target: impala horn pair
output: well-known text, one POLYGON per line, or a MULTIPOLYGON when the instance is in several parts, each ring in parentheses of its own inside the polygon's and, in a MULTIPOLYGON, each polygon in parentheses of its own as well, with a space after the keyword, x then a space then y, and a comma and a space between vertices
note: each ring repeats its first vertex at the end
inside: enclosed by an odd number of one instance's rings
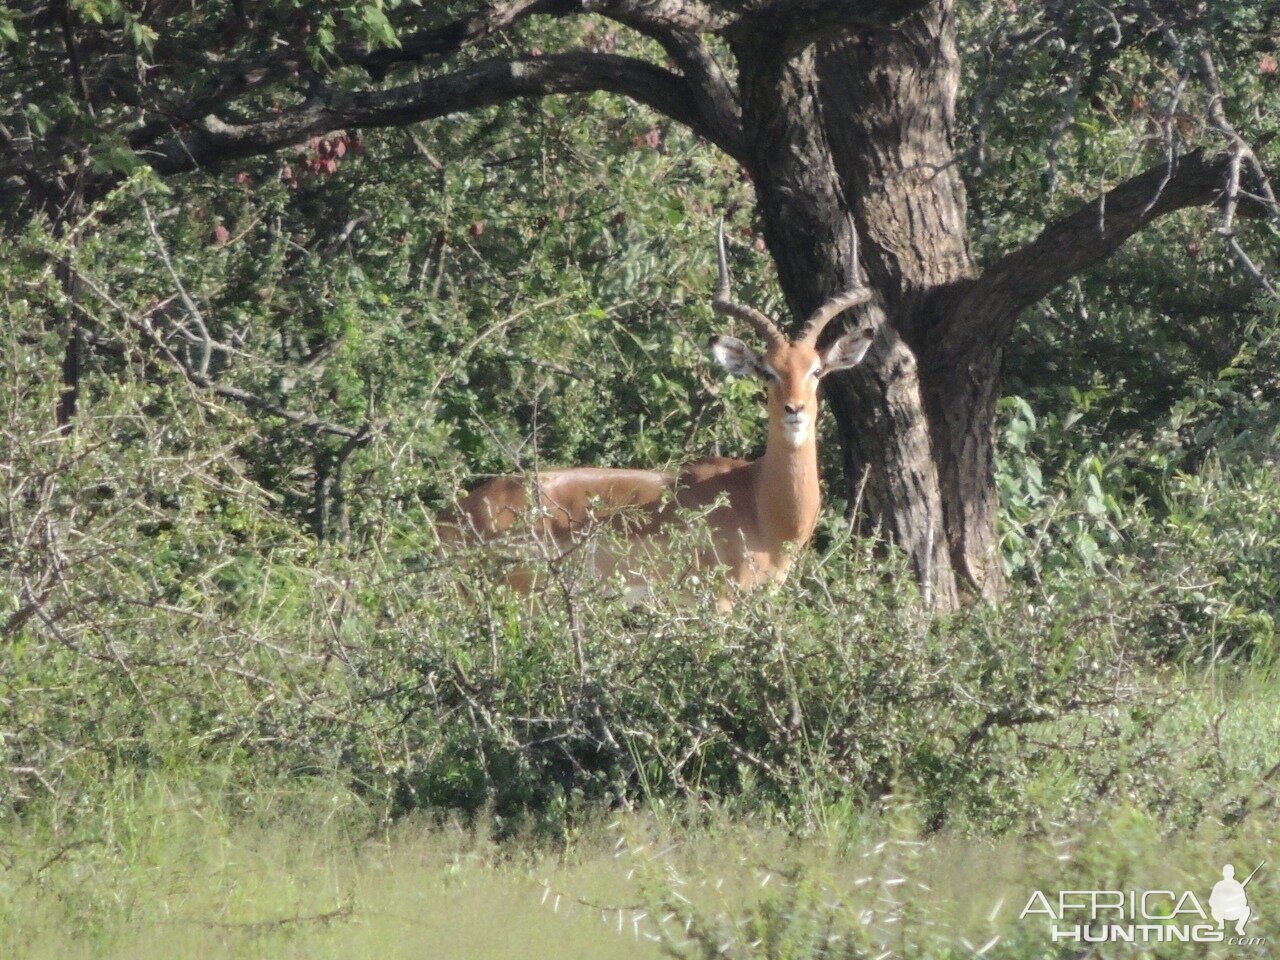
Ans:
MULTIPOLYGON (((712 302, 713 310, 717 313, 744 321, 760 334, 770 345, 788 342, 787 337, 770 318, 756 308, 738 303, 730 299, 730 282, 724 236, 724 221, 721 217, 717 233, 717 243, 719 278, 712 302)), ((818 338, 828 323, 847 309, 864 304, 872 298, 872 291, 858 279, 858 238, 856 227, 853 231, 853 246, 851 265, 854 286, 828 299, 809 316, 796 343, 816 346, 818 338)))

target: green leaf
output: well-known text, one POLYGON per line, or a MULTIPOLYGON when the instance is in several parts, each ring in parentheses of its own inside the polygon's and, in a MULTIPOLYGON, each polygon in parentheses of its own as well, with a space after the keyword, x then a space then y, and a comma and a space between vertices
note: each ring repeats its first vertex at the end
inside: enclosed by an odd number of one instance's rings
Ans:
POLYGON ((130 174, 145 165, 121 139, 114 138, 99 143, 92 151, 92 168, 98 173, 119 173, 130 174))
POLYGON ((8 43, 15 44, 19 43, 19 37, 13 22, 11 13, 6 9, 0 7, 0 39, 8 43))
POLYGON ((362 13, 362 19, 367 31, 369 39, 388 46, 399 47, 400 42, 390 22, 379 5, 370 4, 365 7, 362 13))

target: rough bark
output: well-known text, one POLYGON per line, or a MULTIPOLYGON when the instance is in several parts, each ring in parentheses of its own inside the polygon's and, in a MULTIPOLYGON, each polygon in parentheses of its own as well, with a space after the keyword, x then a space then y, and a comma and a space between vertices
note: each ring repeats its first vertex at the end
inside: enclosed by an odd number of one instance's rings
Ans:
MULTIPOLYGON (((856 224, 863 272, 880 296, 857 319, 880 327, 876 349, 860 368, 832 381, 826 391, 840 430, 851 501, 858 494, 873 523, 909 553, 930 600, 942 607, 955 606, 960 594, 957 571, 981 594, 998 594, 998 567, 987 561, 994 543, 994 515, 938 454, 953 432, 964 446, 991 433, 991 417, 968 418, 971 383, 949 379, 927 384, 921 359, 936 291, 973 278, 974 271, 966 240, 963 187, 953 165, 953 106, 958 77, 949 2, 921 11, 893 30, 860 32, 856 39, 840 38, 787 60, 773 44, 737 43, 745 145, 769 243, 789 305, 798 317, 854 280, 847 273, 856 224), (969 394, 949 402, 956 386, 969 394)), ((988 480, 990 472, 990 443, 985 445, 988 480)))
MULTIPOLYGON (((995 556, 994 498, 975 495, 994 486, 991 446, 998 362, 961 372, 949 368, 933 350, 938 292, 969 281, 976 273, 968 245, 965 190, 955 161, 955 105, 961 69, 956 48, 953 2, 946 0, 927 7, 890 28, 862 33, 825 46, 817 64, 823 91, 823 118, 842 186, 865 237, 864 260, 872 283, 883 293, 889 317, 914 362, 902 375, 915 381, 911 391, 922 409, 924 444, 938 483, 927 512, 913 511, 894 524, 906 529, 903 543, 931 543, 933 600, 944 606, 952 606, 956 588, 996 597, 1001 589, 1000 568, 995 556)), ((844 401, 837 410, 859 433, 870 414, 866 387, 858 392, 856 406, 844 401)), ((902 511, 896 501, 889 514, 902 511)))

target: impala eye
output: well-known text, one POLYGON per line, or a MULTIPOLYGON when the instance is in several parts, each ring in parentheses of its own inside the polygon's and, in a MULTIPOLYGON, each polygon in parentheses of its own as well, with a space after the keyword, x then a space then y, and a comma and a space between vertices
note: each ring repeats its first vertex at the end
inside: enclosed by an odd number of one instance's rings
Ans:
POLYGON ((762 364, 759 369, 762 376, 767 380, 773 382, 777 382, 779 378, 778 374, 771 367, 762 364))

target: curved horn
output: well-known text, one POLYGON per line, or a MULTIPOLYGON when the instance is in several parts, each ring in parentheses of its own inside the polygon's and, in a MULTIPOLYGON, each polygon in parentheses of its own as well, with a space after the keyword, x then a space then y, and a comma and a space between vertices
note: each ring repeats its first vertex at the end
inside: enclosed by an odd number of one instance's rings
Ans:
POLYGON ((858 266, 858 236, 856 226, 852 227, 853 244, 850 269, 854 284, 846 290, 830 298, 813 312, 807 320, 802 333, 796 342, 814 345, 828 323, 849 308, 864 304, 872 298, 873 292, 860 281, 858 266))
POLYGON ((712 301, 713 310, 717 313, 745 321, 770 343, 786 342, 786 338, 772 320, 755 308, 737 303, 729 299, 730 283, 724 237, 724 221, 723 216, 719 223, 717 235, 717 245, 719 276, 718 283, 712 301))

